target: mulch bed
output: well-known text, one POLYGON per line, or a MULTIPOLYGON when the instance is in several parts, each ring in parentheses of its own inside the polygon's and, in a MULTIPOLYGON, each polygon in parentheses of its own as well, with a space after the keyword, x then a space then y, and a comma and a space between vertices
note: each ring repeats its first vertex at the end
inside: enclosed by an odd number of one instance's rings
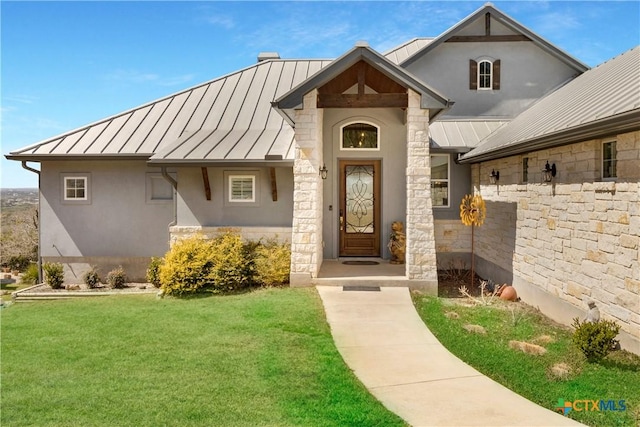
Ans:
POLYGON ((446 270, 438 270, 438 297, 449 298, 461 298, 465 297, 459 291, 460 287, 465 286, 469 294, 473 296, 480 296, 481 289, 480 284, 483 279, 476 274, 472 286, 470 278, 470 271, 467 270, 463 272, 457 271, 455 275, 446 270))

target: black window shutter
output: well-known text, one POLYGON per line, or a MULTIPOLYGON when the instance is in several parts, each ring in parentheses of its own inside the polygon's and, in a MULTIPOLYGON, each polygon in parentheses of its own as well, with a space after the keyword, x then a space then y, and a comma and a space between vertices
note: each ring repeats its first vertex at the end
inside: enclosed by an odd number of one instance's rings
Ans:
POLYGON ((500 60, 496 60, 493 64, 493 71, 494 75, 493 78, 493 90, 500 90, 500 68, 501 62, 500 60))
POLYGON ((472 90, 477 90, 478 88, 477 76, 478 70, 478 65, 476 61, 471 59, 469 63, 469 89, 472 90))

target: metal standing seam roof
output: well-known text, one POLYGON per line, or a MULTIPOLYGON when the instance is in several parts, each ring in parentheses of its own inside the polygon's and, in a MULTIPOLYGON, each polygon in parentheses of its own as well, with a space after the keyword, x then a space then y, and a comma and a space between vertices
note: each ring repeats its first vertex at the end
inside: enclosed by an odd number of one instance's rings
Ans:
POLYGON ((293 130, 270 105, 271 101, 306 79, 332 61, 331 60, 268 60, 194 87, 99 121, 11 153, 8 157, 23 160, 58 157, 72 157, 121 158, 134 157, 147 158, 157 152, 153 158, 161 160, 180 159, 184 161, 207 160, 264 160, 266 155, 282 156, 282 160, 293 159, 293 130))
MULTIPOLYGON (((266 155, 281 156, 283 160, 291 160, 294 131, 272 107, 270 102, 288 91, 333 61, 329 59, 283 60, 276 59, 259 62, 243 69, 62 134, 10 153, 8 158, 33 160, 56 157, 137 158, 151 158, 151 162, 180 161, 197 161, 264 160, 266 155)), ((425 45, 429 39, 414 39, 387 53, 390 60, 395 63, 425 45)))
POLYGON ((383 55, 392 62, 396 64, 400 64, 401 63, 419 51, 423 48, 433 40, 433 38, 414 38, 401 45, 394 48, 384 53, 383 55))
POLYGON ((429 125, 430 141, 431 148, 440 148, 444 149, 457 148, 471 149, 477 146, 479 142, 498 129, 509 122, 505 120, 481 120, 445 120, 433 122, 429 125))
POLYGON ((476 148, 461 159, 471 161, 478 161, 493 157, 498 157, 541 148, 547 143, 547 146, 573 142, 578 138, 583 140, 600 136, 617 131, 640 128, 640 45, 586 72, 559 89, 543 98, 495 133, 489 136, 476 148))

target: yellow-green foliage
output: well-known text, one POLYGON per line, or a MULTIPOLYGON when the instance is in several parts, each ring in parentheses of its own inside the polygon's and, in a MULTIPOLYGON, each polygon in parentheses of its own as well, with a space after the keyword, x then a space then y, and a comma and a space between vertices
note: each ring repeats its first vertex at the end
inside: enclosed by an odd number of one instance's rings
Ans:
POLYGON ((255 278, 256 282, 264 286, 277 286, 289 283, 291 254, 290 245, 286 244, 280 244, 274 240, 258 245, 255 249, 255 278))
POLYGON ((191 237, 176 243, 166 255, 164 261, 160 267, 160 285, 165 294, 180 295, 189 294, 205 290, 211 290, 216 292, 233 290, 249 286, 251 282, 253 264, 239 235, 233 232, 228 232, 212 240, 207 240, 200 236, 191 237))

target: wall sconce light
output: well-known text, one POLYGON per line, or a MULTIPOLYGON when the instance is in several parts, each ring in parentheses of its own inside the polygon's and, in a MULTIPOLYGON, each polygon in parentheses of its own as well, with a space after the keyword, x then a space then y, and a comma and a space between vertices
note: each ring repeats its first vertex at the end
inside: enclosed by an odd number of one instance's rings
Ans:
POLYGON ((495 171, 493 168, 489 176, 490 184, 497 184, 498 180, 499 182, 499 178, 500 174, 499 171, 495 171))
POLYGON ((319 169, 319 174, 323 180, 327 179, 328 174, 328 170, 326 166, 326 164, 323 164, 322 168, 319 169))
POLYGON ((543 175, 543 181, 546 182, 551 182, 554 177, 556 176, 557 172, 556 166, 554 162, 551 166, 547 160, 545 167, 542 171, 543 175))

